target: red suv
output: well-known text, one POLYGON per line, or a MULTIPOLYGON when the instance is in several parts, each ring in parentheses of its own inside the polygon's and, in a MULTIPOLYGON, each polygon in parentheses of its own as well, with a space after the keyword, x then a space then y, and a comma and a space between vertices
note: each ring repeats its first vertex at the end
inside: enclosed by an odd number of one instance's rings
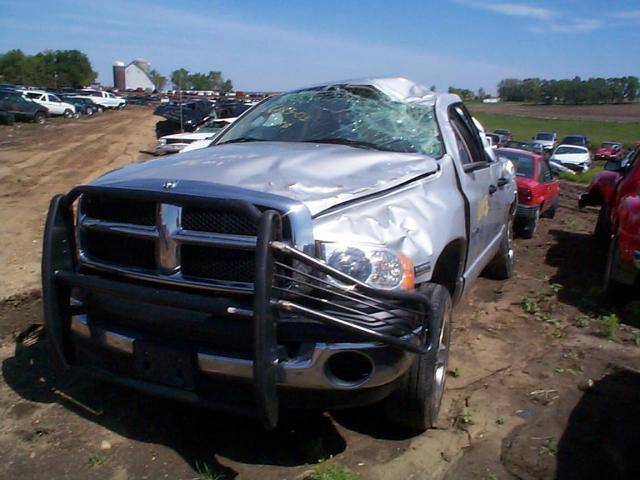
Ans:
POLYGON ((622 142, 614 142, 608 141, 606 142, 602 142, 596 150, 595 155, 595 159, 600 160, 618 160, 624 157, 625 153, 622 142))
POLYGON ((580 196, 579 204, 581 208, 588 205, 601 205, 595 234, 602 238, 609 238, 609 249, 605 279, 605 287, 608 292, 615 293, 619 292, 621 286, 633 286, 640 276, 640 160, 640 147, 636 147, 629 163, 617 171, 604 171, 596 175, 588 187, 588 191, 580 196))
POLYGON ((516 169, 518 196, 518 202, 514 226, 518 234, 525 238, 531 238, 534 234, 541 216, 553 218, 558 204, 560 188, 559 182, 553 175, 547 160, 540 155, 526 151, 508 148, 501 148, 496 151, 496 155, 511 160, 516 169))

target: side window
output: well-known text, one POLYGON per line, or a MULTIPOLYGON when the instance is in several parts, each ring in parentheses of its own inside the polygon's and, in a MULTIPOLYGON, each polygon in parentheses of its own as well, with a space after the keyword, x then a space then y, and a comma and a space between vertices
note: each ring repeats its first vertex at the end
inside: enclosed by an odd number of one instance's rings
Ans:
POLYGON ((476 128, 471 120, 471 124, 465 120, 464 113, 457 104, 450 109, 449 114, 451 123, 456 134, 457 145, 461 160, 464 165, 468 165, 487 161, 486 160, 484 148, 479 138, 479 135, 472 130, 476 128))
POLYGON ((468 147, 461 136, 458 128, 454 126, 454 130, 456 141, 457 150, 461 161, 463 165, 467 165, 472 163, 472 159, 471 154, 468 147))
POLYGON ((549 166, 547 160, 541 159, 539 162, 539 181, 544 183, 548 183, 553 180, 553 176, 549 166))

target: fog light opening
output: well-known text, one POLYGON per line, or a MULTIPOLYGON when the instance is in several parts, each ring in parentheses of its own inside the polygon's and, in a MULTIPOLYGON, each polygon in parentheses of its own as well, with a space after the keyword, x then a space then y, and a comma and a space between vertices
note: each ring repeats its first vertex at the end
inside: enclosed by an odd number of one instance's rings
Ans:
POLYGON ((366 355, 356 352, 340 352, 331 356, 326 363, 325 370, 327 376, 330 382, 337 386, 346 387, 353 387, 361 385, 369 379, 373 371, 373 366, 372 362, 366 355))

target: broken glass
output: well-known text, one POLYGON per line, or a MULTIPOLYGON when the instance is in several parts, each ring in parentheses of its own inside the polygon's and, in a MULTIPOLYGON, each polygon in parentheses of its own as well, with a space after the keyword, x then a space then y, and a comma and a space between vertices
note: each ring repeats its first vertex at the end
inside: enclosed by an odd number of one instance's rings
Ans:
POLYGON ((404 153, 417 153, 439 158, 444 152, 433 104, 423 101, 405 102, 392 99, 375 88, 367 85, 332 85, 282 94, 257 106, 243 117, 222 136, 218 144, 228 143, 241 138, 250 138, 256 141, 275 141, 343 144, 354 147, 404 153))

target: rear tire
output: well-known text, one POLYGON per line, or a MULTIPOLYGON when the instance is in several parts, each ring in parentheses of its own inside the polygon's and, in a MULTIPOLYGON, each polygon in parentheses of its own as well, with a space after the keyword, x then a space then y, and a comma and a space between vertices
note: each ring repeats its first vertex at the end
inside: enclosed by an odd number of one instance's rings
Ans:
POLYGON ((538 225, 540 217, 540 208, 536 206, 533 216, 529 219, 520 227, 519 231, 519 235, 523 238, 527 239, 531 239, 534 235, 538 225))
POLYGON ((603 243, 607 242, 610 238, 611 234, 607 211, 605 205, 602 205, 599 212, 596 225, 594 231, 594 235, 598 241, 603 243))
POLYGON ((440 408, 446 379, 451 331, 451 319, 452 303, 450 293, 444 286, 430 282, 418 290, 429 299, 430 311, 438 326, 437 335, 438 340, 433 350, 423 355, 416 355, 410 368, 399 381, 396 389, 383 403, 385 416, 389 422, 415 432, 420 432, 435 426, 440 408))
POLYGON ((46 123, 46 117, 44 113, 40 112, 39 112, 35 114, 34 118, 34 122, 38 124, 42 125, 46 123))
POLYGON ((616 235, 611 235, 604 278, 603 288, 608 296, 615 300, 625 300, 629 299, 631 287, 627 284, 621 282, 617 279, 622 275, 620 271, 620 261, 618 249, 618 241, 616 235))
POLYGON ((491 278, 498 280, 505 280, 509 278, 513 275, 514 261, 513 221, 511 217, 506 226, 505 232, 501 241, 500 249, 485 269, 484 273, 491 278))

